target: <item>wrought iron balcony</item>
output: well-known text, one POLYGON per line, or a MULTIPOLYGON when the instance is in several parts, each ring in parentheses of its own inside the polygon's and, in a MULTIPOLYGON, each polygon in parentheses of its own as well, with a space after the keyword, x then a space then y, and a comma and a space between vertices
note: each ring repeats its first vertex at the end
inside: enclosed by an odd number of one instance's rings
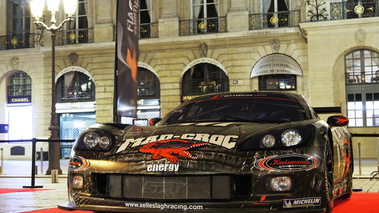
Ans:
POLYGON ((333 20, 349 19, 356 18, 377 17, 379 16, 379 1, 377 0, 376 1, 366 2, 360 2, 356 3, 352 2, 348 2, 330 3, 330 19, 333 20))
POLYGON ((94 43, 94 30, 93 28, 89 28, 87 29, 67 30, 58 31, 56 34, 56 46, 73 44, 86 43, 94 43))
POLYGON ((268 13, 252 14, 249 15, 249 30, 255 30, 271 28, 288 27, 297 27, 300 21, 300 11, 298 10, 292 10, 294 11, 272 12, 268 13))
POLYGON ((222 17, 209 18, 201 19, 179 20, 179 35, 182 36, 192 35, 199 34, 216 33, 227 32, 227 20, 226 16, 222 17))
POLYGON ((146 38, 158 38, 159 36, 158 22, 154 22, 156 23, 148 23, 140 24, 140 37, 141 39, 146 38))
POLYGON ((35 34, 33 33, 26 33, 24 34, 14 34, 10 35, 0 36, 0 50, 16 49, 27 48, 34 48, 35 46, 35 34))

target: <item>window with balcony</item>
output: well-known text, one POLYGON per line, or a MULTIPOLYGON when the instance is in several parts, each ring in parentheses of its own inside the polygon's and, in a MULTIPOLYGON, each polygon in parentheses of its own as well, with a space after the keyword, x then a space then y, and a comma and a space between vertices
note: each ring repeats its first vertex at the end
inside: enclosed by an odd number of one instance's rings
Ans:
POLYGON ((226 17, 220 16, 219 11, 220 11, 219 0, 190 0, 191 16, 191 20, 181 20, 179 24, 180 24, 180 35, 204 34, 209 33, 226 32, 226 17))
POLYGON ((8 78, 8 104, 10 104, 31 103, 31 79, 29 75, 26 73, 21 71, 15 73, 8 78))
POLYGON ((74 71, 75 72, 69 72, 65 74, 59 78, 56 85, 57 99, 57 103, 68 102, 82 102, 95 101, 95 85, 93 81, 90 77, 83 73, 74 71))
POLYGON ((289 10, 289 5, 287 5, 289 1, 279 0, 272 0, 270 1, 264 0, 262 1, 263 7, 263 12, 266 13, 264 22, 266 22, 268 28, 272 28, 279 27, 288 26, 289 10))
POLYGON ((283 0, 261 0, 260 13, 249 14, 249 29, 254 30, 271 28, 288 27, 293 27, 297 26, 300 21, 300 10, 291 10, 291 1, 283 0))
POLYGON ((78 0, 77 10, 76 12, 72 17, 74 20, 70 22, 65 25, 65 29, 62 33, 57 33, 57 41, 61 43, 56 44, 58 45, 67 44, 90 43, 94 43, 94 39, 93 28, 89 29, 89 1, 87 0, 78 0))
POLYGON ((30 5, 28 0, 7 0, 7 36, 0 39, 4 42, 0 42, 3 47, 0 49, 10 49, 27 48, 34 47, 34 40, 33 36, 30 31, 31 27, 31 16, 30 5))
POLYGON ((378 1, 376 0, 343 0, 345 1, 335 2, 331 2, 330 4, 331 12, 330 12, 332 21, 333 20, 350 19, 358 18, 375 17, 379 16, 378 5, 378 1))
POLYGON ((229 91, 229 79, 225 72, 218 67, 212 64, 206 63, 201 63, 194 66, 187 70, 183 76, 182 81, 182 101, 185 101, 199 95, 211 93, 221 92, 225 92, 229 91))
POLYGON ((158 38, 158 24, 157 22, 153 22, 153 15, 152 4, 152 0, 141 0, 140 3, 140 38, 158 38))
POLYGON ((379 91, 378 87, 379 81, 379 55, 376 51, 367 50, 359 50, 353 51, 345 55, 345 76, 347 99, 347 114, 349 118, 349 127, 364 127, 379 126, 379 91))

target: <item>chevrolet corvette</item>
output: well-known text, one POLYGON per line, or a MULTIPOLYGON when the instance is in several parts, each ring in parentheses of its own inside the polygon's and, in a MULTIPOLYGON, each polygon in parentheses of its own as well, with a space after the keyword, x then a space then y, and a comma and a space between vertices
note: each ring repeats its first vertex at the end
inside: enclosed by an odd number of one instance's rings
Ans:
POLYGON ((321 120, 316 111, 309 106, 303 96, 299 94, 278 92, 249 92, 247 93, 221 93, 205 95, 188 100, 173 110, 164 117, 150 120, 150 126, 142 126, 108 123, 91 126, 82 132, 74 144, 69 162, 68 185, 69 202, 58 206, 62 209, 71 210, 77 209, 97 211, 116 212, 193 211, 244 212, 280 211, 287 212, 332 212, 334 200, 338 198, 349 198, 352 192, 353 157, 350 133, 345 128, 349 120, 343 115, 332 115, 325 121, 321 120))

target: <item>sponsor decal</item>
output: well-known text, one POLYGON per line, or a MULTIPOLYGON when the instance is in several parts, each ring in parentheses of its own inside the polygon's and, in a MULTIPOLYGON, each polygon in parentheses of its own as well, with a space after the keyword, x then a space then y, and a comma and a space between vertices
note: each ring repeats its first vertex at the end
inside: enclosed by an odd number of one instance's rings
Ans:
POLYGON ((172 139, 170 140, 157 141, 155 142, 149 143, 143 146, 139 149, 140 152, 145 153, 151 153, 154 160, 160 159, 163 157, 167 158, 170 162, 175 163, 179 162, 179 159, 175 156, 173 154, 189 158, 189 159, 196 160, 197 158, 198 157, 189 152, 190 149, 198 148, 204 146, 211 145, 208 143, 203 143, 205 142, 200 143, 192 142, 185 140, 176 139, 172 139))
POLYGON ((283 208, 292 208, 303 207, 316 206, 320 206, 321 204, 321 197, 311 197, 313 198, 308 198, 290 199, 285 199, 283 202, 283 208))
POLYGON ((196 211, 202 210, 204 209, 202 205, 195 205, 179 204, 161 203, 151 203, 145 202, 147 203, 130 202, 126 202, 125 205, 126 207, 133 208, 155 209, 164 210, 181 210, 185 211, 190 210, 198 210, 196 211))
POLYGON ((304 154, 305 155, 299 154, 289 154, 287 155, 277 155, 268 157, 257 161, 255 165, 258 169, 264 170, 275 171, 308 171, 318 167, 319 161, 312 156, 304 154))
POLYGON ((126 139, 126 141, 120 146, 116 152, 117 153, 124 151, 128 148, 134 147, 143 146, 150 143, 168 140, 182 140, 202 142, 221 146, 225 148, 230 149, 234 148, 236 144, 236 140, 238 139, 239 135, 213 135, 202 133, 186 133, 181 135, 168 134, 158 135, 154 135, 147 137, 143 137, 134 139, 132 138, 126 139))
POLYGON ((177 172, 179 169, 179 165, 177 162, 176 164, 170 163, 158 164, 160 163, 156 164, 149 164, 147 167, 147 172, 177 172))

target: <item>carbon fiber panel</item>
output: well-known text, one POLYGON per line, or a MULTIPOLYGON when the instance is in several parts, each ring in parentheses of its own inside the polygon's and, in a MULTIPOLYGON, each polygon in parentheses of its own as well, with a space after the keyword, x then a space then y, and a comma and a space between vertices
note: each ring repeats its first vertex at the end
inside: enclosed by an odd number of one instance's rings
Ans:
POLYGON ((153 176, 131 175, 109 175, 107 180, 108 196, 112 198, 141 199, 154 199, 161 200, 159 199, 171 200, 203 200, 226 199, 231 199, 231 177, 226 175, 208 176, 210 175, 198 176, 153 176))

